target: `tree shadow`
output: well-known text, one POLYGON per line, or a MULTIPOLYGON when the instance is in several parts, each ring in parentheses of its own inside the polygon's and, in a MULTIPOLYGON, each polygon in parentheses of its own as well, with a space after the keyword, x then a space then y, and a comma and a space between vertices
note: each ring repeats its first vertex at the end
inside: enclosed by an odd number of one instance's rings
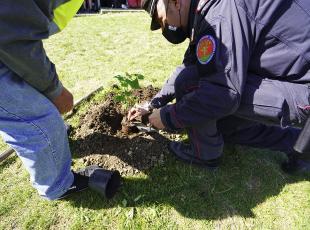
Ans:
MULTIPOLYGON (((115 198, 111 200, 107 200, 90 191, 72 196, 69 201, 73 206, 86 207, 95 210, 106 209, 114 207, 124 207, 125 202, 127 207, 135 207, 159 205, 165 205, 173 207, 183 216, 194 219, 203 219, 212 220, 221 219, 232 216, 254 217, 252 209, 263 202, 270 197, 278 195, 286 185, 300 181, 310 179, 310 175, 287 175, 281 172, 279 165, 284 159, 284 155, 274 152, 258 150, 244 147, 237 147, 237 151, 232 148, 226 147, 222 166, 216 171, 210 171, 204 168, 186 164, 176 160, 173 156, 169 155, 164 165, 148 170, 143 170, 147 178, 140 176, 123 178, 123 185, 115 198), (84 199, 86 196, 91 199, 84 199)), ((84 141, 88 141, 99 137, 95 135, 94 137, 87 137, 84 141)), ((123 160, 129 164, 133 164, 133 162, 124 157, 123 160)), ((133 141, 131 140, 118 140, 120 145, 125 141, 133 141)), ((114 151, 113 154, 122 157, 122 155, 114 151)), ((139 168, 139 164, 133 166, 139 168)))

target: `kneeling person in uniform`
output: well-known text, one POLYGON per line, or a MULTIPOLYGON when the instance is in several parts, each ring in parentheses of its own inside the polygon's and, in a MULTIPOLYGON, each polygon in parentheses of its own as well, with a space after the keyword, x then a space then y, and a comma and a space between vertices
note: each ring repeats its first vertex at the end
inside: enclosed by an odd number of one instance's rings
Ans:
MULTIPOLYGON (((292 1, 282 0, 278 1, 246 0, 234 1, 212 0, 143 0, 142 6, 152 17, 151 30, 162 29, 163 36, 171 43, 178 44, 189 38, 190 42, 182 63, 165 83, 161 91, 154 97, 149 106, 153 111, 149 118, 150 124, 159 129, 175 130, 186 129, 190 140, 190 145, 179 142, 172 142, 169 147, 171 152, 184 161, 205 166, 211 169, 217 168, 221 158, 224 142, 281 151, 287 154, 291 164, 283 164, 283 168, 288 171, 301 170, 310 170, 310 162, 296 158, 296 153, 293 147, 309 114, 309 94, 310 72, 309 68, 310 46, 310 17, 304 9, 310 9, 310 5, 304 0, 298 4, 292 1), (168 104, 175 98, 177 103, 168 104)), ((144 112, 137 108, 131 108, 127 118, 132 119, 144 112)))

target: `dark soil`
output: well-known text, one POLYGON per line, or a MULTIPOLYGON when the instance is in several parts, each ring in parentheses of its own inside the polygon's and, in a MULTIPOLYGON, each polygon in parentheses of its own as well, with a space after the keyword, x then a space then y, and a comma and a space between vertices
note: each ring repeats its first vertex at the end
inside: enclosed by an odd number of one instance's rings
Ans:
MULTIPOLYGON (((113 93, 108 93, 103 101, 90 105, 87 113, 80 117, 80 126, 74 130, 71 136, 72 142, 72 150, 82 158, 85 166, 96 164, 110 170, 119 170, 122 175, 133 175, 142 171, 146 171, 155 166, 163 164, 168 153, 167 145, 171 139, 178 139, 178 135, 162 132, 144 133, 132 128, 127 129, 121 126, 127 115, 127 111, 123 111, 121 103, 115 101, 113 93)), ((159 91, 149 85, 148 87, 134 91, 133 95, 139 99, 139 102, 148 101, 159 91)))

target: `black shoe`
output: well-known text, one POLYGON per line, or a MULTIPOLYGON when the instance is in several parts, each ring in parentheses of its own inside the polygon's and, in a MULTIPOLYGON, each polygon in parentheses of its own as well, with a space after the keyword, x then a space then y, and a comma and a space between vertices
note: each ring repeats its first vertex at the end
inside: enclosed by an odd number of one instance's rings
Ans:
POLYGON ((60 197, 57 199, 62 199, 67 197, 73 194, 74 193, 80 192, 85 190, 88 189, 89 185, 88 187, 89 181, 89 177, 84 175, 77 172, 73 172, 74 178, 73 184, 71 186, 65 194, 64 194, 60 197))
POLYGON ((283 163, 282 163, 281 167, 283 171, 289 174, 300 173, 309 173, 310 171, 310 161, 299 159, 298 154, 294 153, 293 153, 289 155, 288 156, 288 161, 283 163))
POLYGON ((218 168, 220 163, 220 158, 213 159, 209 160, 202 160, 195 157, 195 154, 193 149, 191 145, 182 143, 180 142, 171 142, 168 147, 170 152, 174 154, 177 158, 185 162, 192 164, 194 164, 205 167, 211 170, 214 170, 218 168))

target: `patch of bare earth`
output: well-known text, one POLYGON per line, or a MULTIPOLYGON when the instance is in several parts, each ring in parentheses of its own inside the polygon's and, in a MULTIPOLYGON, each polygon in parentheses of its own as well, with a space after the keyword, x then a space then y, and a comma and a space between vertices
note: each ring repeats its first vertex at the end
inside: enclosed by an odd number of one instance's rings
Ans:
MULTIPOLYGON (((133 175, 151 168, 157 165, 163 164, 168 153, 167 145, 171 139, 178 138, 178 134, 170 134, 163 132, 144 133, 137 130, 127 131, 122 130, 122 119, 127 116, 127 112, 122 109, 121 103, 115 101, 113 93, 106 94, 105 101, 98 102, 90 106, 87 113, 80 118, 80 126, 74 130, 71 136, 72 142, 72 150, 83 159, 84 165, 92 165, 96 164, 110 170, 119 170, 122 175, 133 175)), ((139 99, 139 102, 148 101, 159 91, 151 86, 148 87, 134 91, 133 95, 139 99)))

